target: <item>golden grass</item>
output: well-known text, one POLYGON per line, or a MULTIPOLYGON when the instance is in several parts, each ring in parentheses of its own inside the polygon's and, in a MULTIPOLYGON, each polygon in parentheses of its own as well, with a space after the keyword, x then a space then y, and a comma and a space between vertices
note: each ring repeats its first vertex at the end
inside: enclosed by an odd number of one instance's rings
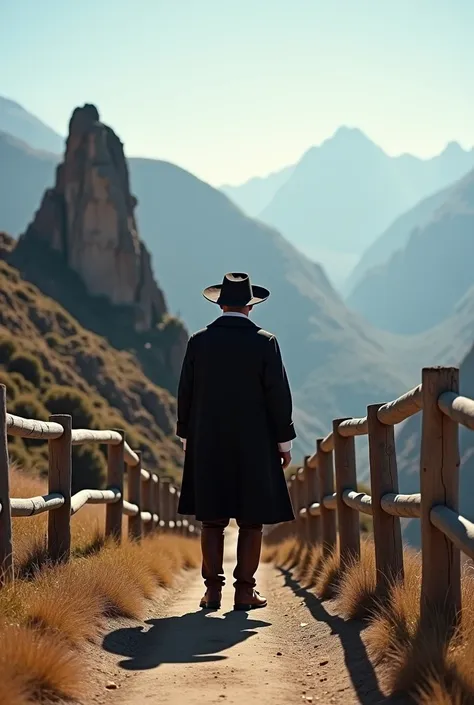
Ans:
MULTIPOLYGON (((85 641, 96 641, 106 626, 106 617, 113 616, 139 618, 143 615, 147 599, 153 598, 159 588, 170 588, 176 574, 183 569, 198 567, 200 560, 200 546, 198 541, 170 534, 145 537, 140 543, 127 541, 126 535, 121 545, 102 541, 105 510, 103 506, 92 506, 80 511, 73 519, 73 559, 65 565, 49 565, 44 559, 46 516, 14 519, 14 550, 18 576, 15 582, 0 589, 0 700, 1 705, 22 705, 43 699, 73 699, 84 695, 84 675, 86 668, 82 647, 85 641)), ((44 482, 12 470, 12 486, 15 496, 32 496, 45 493, 44 482)))
POLYGON ((375 606, 377 598, 375 560, 375 553, 373 541, 365 538, 361 543, 361 553, 360 560, 351 560, 341 573, 340 581, 335 590, 335 594, 339 609, 346 618, 364 618, 375 606))

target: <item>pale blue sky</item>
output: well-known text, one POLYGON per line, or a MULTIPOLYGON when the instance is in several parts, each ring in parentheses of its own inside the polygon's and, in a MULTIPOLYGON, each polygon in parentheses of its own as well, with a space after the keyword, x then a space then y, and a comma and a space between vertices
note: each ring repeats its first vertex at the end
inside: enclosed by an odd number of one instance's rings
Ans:
POLYGON ((103 120, 113 126, 125 144, 127 154, 155 157, 173 161, 213 184, 242 181, 251 176, 266 173, 297 159, 309 146, 320 143, 342 124, 359 127, 391 154, 407 151, 424 156, 436 153, 451 139, 470 147, 474 142, 474 106, 472 77, 474 73, 474 0, 0 0, 0 94, 16 100, 64 135, 72 108, 87 101, 97 104, 103 120))

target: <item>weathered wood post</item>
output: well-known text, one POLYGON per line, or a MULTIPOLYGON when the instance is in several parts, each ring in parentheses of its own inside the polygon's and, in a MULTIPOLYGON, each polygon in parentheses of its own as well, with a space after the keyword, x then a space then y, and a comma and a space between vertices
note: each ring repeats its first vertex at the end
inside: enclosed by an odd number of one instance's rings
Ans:
MULTIPOLYGON (((148 473, 148 477, 141 476, 141 485, 142 509, 144 512, 151 513, 152 517, 153 517, 153 509, 152 505, 153 495, 153 485, 151 475, 151 473, 148 473)), ((143 535, 149 535, 153 530, 153 518, 150 521, 143 522, 143 535)), ((141 452, 137 452, 139 459, 140 471, 142 467, 141 452)))
POLYGON ((304 473, 304 467, 299 467, 295 476, 295 493, 297 508, 297 531, 298 537, 302 543, 306 543, 306 519, 299 514, 305 506, 306 497, 305 496, 304 473))
POLYGON ((127 471, 128 493, 128 501, 138 506, 139 510, 137 515, 131 516, 128 517, 128 535, 131 540, 140 540, 142 535, 142 522, 140 513, 142 508, 141 489, 141 465, 140 462, 134 466, 128 466, 127 471))
POLYGON ((376 575, 377 587, 384 596, 393 580, 403 580, 403 550, 401 532, 400 518, 386 513, 382 508, 381 501, 383 495, 390 493, 398 493, 399 489, 396 451, 393 425, 384 425, 378 418, 378 411, 382 404, 375 404, 367 406, 370 476, 376 567, 376 575))
POLYGON ((170 497, 170 528, 175 532, 177 528, 177 516, 176 512, 177 504, 177 491, 175 486, 173 482, 171 482, 169 487, 170 497))
POLYGON ((297 535, 298 529, 298 511, 299 509, 297 505, 298 497, 296 491, 296 475, 293 474, 289 477, 288 482, 288 488, 290 496, 292 506, 295 517, 295 521, 291 523, 288 527, 288 536, 293 536, 297 535))
POLYGON ((165 477, 160 481, 162 482, 160 495, 161 501, 161 506, 160 517, 162 517, 160 521, 160 527, 164 530, 162 531, 168 532, 170 528, 171 510, 170 478, 165 477))
POLYGON ((49 493, 60 493, 64 498, 64 504, 58 509, 48 512, 48 551, 49 557, 53 562, 69 560, 71 545, 71 496, 72 474, 72 442, 71 437, 72 419, 70 415, 57 414, 50 416, 49 420, 59 424, 64 428, 63 433, 59 438, 49 440, 49 458, 48 489, 49 493))
POLYGON ((160 478, 157 474, 153 474, 153 489, 152 487, 153 495, 153 504, 154 508, 153 527, 156 531, 159 527, 159 523, 160 515, 159 517, 160 507, 160 478))
POLYGON ((308 464, 310 456, 305 456, 304 463, 305 496, 306 498, 305 503, 307 508, 306 529, 306 534, 309 545, 314 546, 320 542, 321 538, 321 519, 320 515, 312 516, 310 512, 310 508, 313 503, 320 503, 320 497, 318 473, 317 468, 311 469, 308 464))
POLYGON ((122 537, 123 502, 124 486, 124 454, 125 432, 121 429, 114 429, 121 435, 122 441, 116 445, 109 445, 107 450, 108 454, 107 458, 108 462, 107 467, 107 485, 108 489, 118 489, 121 496, 117 502, 106 505, 106 527, 105 532, 106 536, 114 539, 115 541, 120 542, 122 537))
POLYGON ((7 394, 5 385, 1 384, 0 387, 0 503, 1 507, 0 516, 0 585, 12 580, 14 572, 13 567, 12 536, 12 529, 10 499, 9 488, 9 467, 8 444, 7 426, 6 417, 7 412, 6 405, 6 398, 7 394))
POLYGON ((335 550, 336 542, 336 512, 324 506, 323 501, 324 497, 334 494, 334 480, 333 451, 328 452, 322 451, 321 444, 324 440, 320 438, 317 441, 317 466, 319 475, 321 512, 322 538, 323 555, 327 556, 335 550))
POLYGON ((343 492, 348 489, 355 490, 357 485, 354 437, 345 437, 338 433, 339 424, 348 419, 344 418, 333 421, 337 504, 341 564, 351 559, 358 559, 360 555, 360 541, 359 518, 358 512, 344 503, 343 492))
POLYGON ((436 505, 445 505, 454 511, 458 512, 459 474, 459 455, 458 424, 443 413, 438 406, 438 399, 443 392, 459 393, 459 369, 451 367, 433 367, 422 369, 422 396, 423 402, 420 470, 421 504, 422 580, 421 605, 421 619, 429 622, 434 610, 446 617, 448 629, 457 625, 461 602, 460 552, 448 538, 430 522, 430 510, 436 505))

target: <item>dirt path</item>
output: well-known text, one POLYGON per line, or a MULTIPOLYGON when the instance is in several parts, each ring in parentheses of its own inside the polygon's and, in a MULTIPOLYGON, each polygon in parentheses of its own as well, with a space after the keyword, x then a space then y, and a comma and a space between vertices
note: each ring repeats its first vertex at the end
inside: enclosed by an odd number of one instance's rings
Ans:
POLYGON ((267 608, 249 613, 233 612, 232 572, 235 553, 235 533, 228 535, 225 567, 228 580, 222 608, 219 612, 203 612, 198 607, 203 588, 200 576, 196 575, 169 605, 165 616, 147 621, 145 629, 120 629, 107 636, 104 642, 105 650, 119 655, 119 667, 137 676, 125 680, 121 689, 108 693, 107 701, 114 705, 137 705, 157 703, 161 705, 211 705, 218 703, 245 705, 252 703, 279 705, 308 702, 374 705, 386 701, 380 689, 375 672, 367 657, 361 635, 361 625, 354 622, 347 623, 331 612, 330 605, 323 605, 311 594, 302 589, 290 576, 263 564, 258 573, 259 588, 270 600, 267 608))

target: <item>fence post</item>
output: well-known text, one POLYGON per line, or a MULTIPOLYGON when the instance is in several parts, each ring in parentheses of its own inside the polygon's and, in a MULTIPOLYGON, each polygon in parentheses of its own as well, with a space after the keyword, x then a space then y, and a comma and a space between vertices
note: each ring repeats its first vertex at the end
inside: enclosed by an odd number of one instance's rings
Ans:
POLYGON ((321 449, 322 437, 317 440, 317 466, 319 475, 321 514, 323 555, 326 556, 334 551, 336 544, 336 512, 324 506, 323 501, 324 497, 334 494, 334 480, 333 451, 325 452, 321 449))
POLYGON ((48 512, 48 550, 49 558, 53 561, 66 561, 70 558, 71 540, 71 497, 72 475, 72 443, 71 439, 72 419, 70 415, 57 414, 50 416, 49 421, 61 424, 64 430, 62 435, 56 439, 49 440, 49 468, 48 479, 49 493, 58 493, 64 496, 64 504, 58 509, 48 512))
POLYGON ((321 515, 315 516, 310 515, 310 508, 313 503, 320 502, 319 482, 317 469, 311 469, 308 464, 309 456, 305 456, 304 463, 305 494, 306 498, 305 501, 307 509, 306 528, 306 532, 308 543, 313 546, 320 542, 321 536, 321 515))
POLYGON ((381 498, 388 493, 399 493, 397 462, 394 433, 394 427, 380 422, 377 413, 382 404, 374 404, 367 406, 370 476, 376 567, 377 587, 384 596, 393 580, 403 580, 403 550, 401 532, 400 518, 387 514, 381 506, 381 498))
POLYGON ((153 529, 156 530, 159 528, 159 524, 160 500, 160 480, 159 475, 155 474, 152 477, 153 483, 152 487, 153 497, 153 506, 154 510, 153 523, 153 529))
MULTIPOLYGON (((153 490, 151 474, 150 472, 148 480, 141 476, 141 496, 143 505, 142 510, 149 513, 153 516, 152 500, 153 496, 153 490)), ((145 536, 150 534, 153 529, 153 519, 143 523, 143 532, 145 536)), ((141 452, 137 452, 139 459, 139 466, 141 471, 142 466, 141 457, 141 452)))
POLYGON ((127 470, 128 496, 128 501, 138 506, 139 510, 137 515, 128 517, 128 535, 131 540, 140 540, 142 535, 142 527, 141 512, 142 508, 141 489, 141 462, 134 466, 128 466, 127 470))
POLYGON ((170 528, 171 506, 170 481, 168 477, 162 478, 162 482, 160 496, 161 501, 160 522, 160 526, 166 533, 170 528))
POLYGON ((0 517, 0 585, 13 580, 12 526, 9 487, 9 471, 8 438, 6 420, 7 409, 6 408, 6 386, 1 383, 0 388, 0 502, 1 506, 0 517))
POLYGON ((357 485, 354 437, 344 437, 339 434, 338 427, 346 418, 333 420, 335 462, 338 523, 339 529, 340 553, 341 563, 345 563, 348 559, 360 558, 360 542, 359 515, 357 511, 346 505, 343 499, 343 492, 348 489, 356 491, 357 485))
POLYGON ((458 424, 442 413, 438 405, 439 396, 446 391, 459 392, 459 369, 450 367, 433 367, 422 369, 422 393, 423 405, 420 471, 421 505, 422 573, 421 618, 429 620, 433 610, 446 616, 449 628, 457 623, 461 602, 460 552, 446 536, 431 524, 430 513, 434 505, 445 505, 454 511, 458 512, 459 474, 459 457, 458 424))
POLYGON ((124 452, 125 432, 121 429, 113 429, 119 432, 123 440, 119 444, 115 445, 109 445, 107 451, 108 455, 107 476, 107 485, 108 489, 119 489, 121 497, 117 502, 106 505, 106 527, 105 531, 106 537, 112 537, 115 541, 120 542, 122 537, 123 500, 124 488, 124 452))
POLYGON ((295 476, 295 494, 298 508, 297 513, 297 531, 299 539, 305 544, 307 539, 306 534, 306 520, 300 514, 300 510, 304 508, 306 499, 305 494, 304 471, 304 467, 299 467, 295 476))

